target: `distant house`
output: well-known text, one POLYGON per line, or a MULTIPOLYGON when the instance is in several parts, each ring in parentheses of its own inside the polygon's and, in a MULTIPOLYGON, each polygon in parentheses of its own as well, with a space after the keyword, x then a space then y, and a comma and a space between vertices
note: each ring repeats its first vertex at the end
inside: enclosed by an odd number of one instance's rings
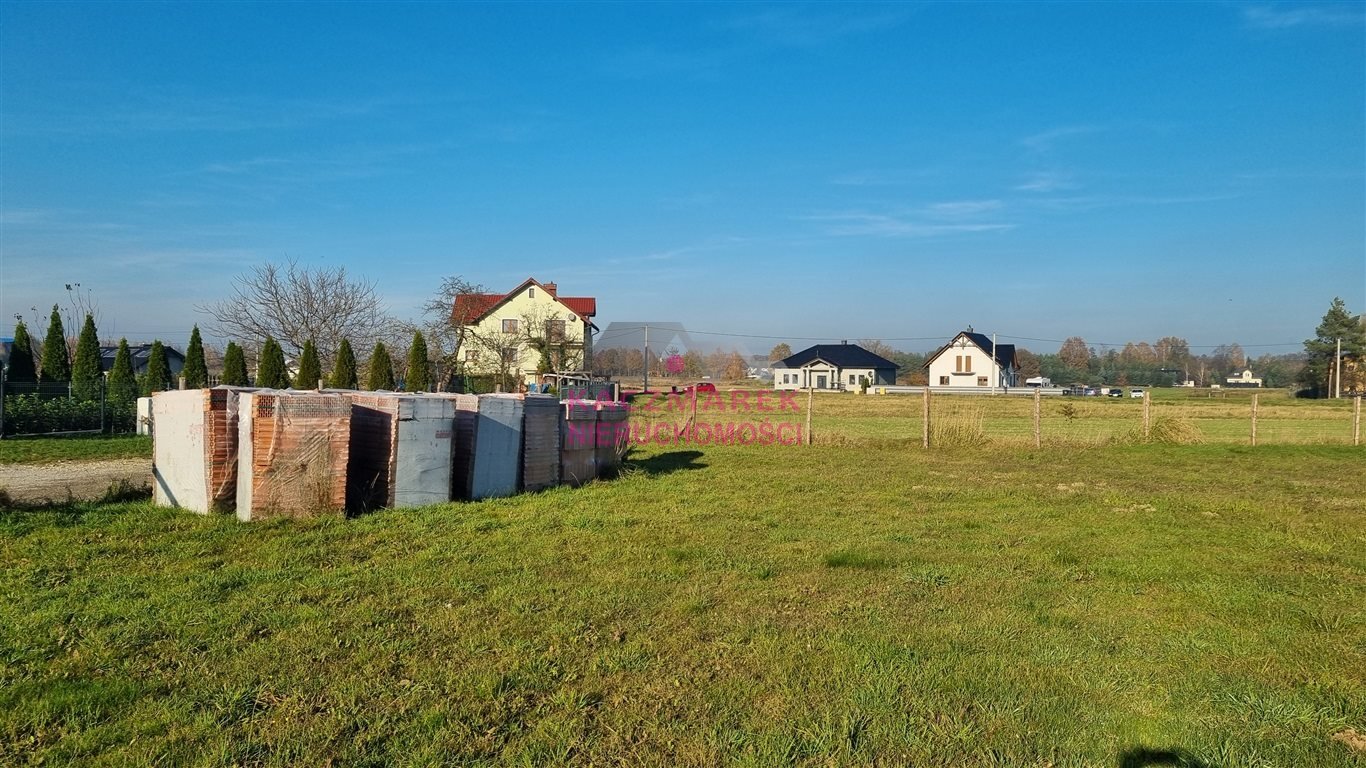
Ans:
MULTIPOLYGON (((133 371, 136 376, 141 376, 146 372, 152 347, 151 343, 129 346, 133 371)), ((181 352, 169 346, 163 346, 172 378, 179 376, 184 366, 185 358, 181 352)), ((100 362, 102 371, 107 373, 112 369, 118 350, 118 346, 101 346, 100 351, 100 362)))
POLYGON ((925 365, 931 389, 971 389, 995 387, 1007 388, 1017 386, 1019 369, 1013 344, 994 344, 989 336, 974 332, 970 327, 930 355, 925 365))
POLYGON ((896 380, 897 364, 867 350, 856 344, 841 343, 816 345, 796 353, 776 363, 773 368, 774 388, 780 390, 797 390, 810 388, 820 390, 857 390, 862 378, 869 386, 894 385, 896 380))
POLYGON ((1240 375, 1227 377, 1226 380, 1227 387, 1240 388, 1259 388, 1263 386, 1263 379, 1254 377, 1251 369, 1244 369, 1240 375))
POLYGON ((586 370, 591 366, 593 335, 598 329, 591 320, 596 314, 596 298, 559 296, 557 284, 529 278, 507 294, 470 293, 457 295, 453 303, 452 323, 462 331, 461 355, 467 370, 475 374, 506 374, 521 383, 536 383, 544 349, 552 370, 557 372, 586 370))

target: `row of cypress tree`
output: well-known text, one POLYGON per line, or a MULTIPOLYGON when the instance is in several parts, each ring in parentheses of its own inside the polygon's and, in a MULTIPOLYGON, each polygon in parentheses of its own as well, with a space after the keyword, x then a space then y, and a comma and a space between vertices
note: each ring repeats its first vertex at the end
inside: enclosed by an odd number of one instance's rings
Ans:
MULTIPOLYGON (((49 326, 39 357, 40 366, 36 365, 32 339, 22 319, 17 323, 7 373, 8 380, 15 382, 71 383, 73 396, 87 400, 98 399, 102 374, 97 330, 92 316, 87 314, 77 343, 74 361, 68 358, 66 337, 58 306, 54 305, 49 326)), ((261 348, 256 387, 311 389, 321 380, 331 388, 359 389, 358 363, 348 339, 341 340, 332 370, 325 380, 314 341, 305 342, 293 380, 289 377, 282 347, 268 336, 261 348)), ((121 398, 175 388, 164 346, 159 339, 152 343, 145 375, 134 377, 130 349, 126 339, 121 339, 108 380, 110 398, 121 398)), ((407 360, 407 377, 403 384, 407 391, 425 391, 431 387, 430 363, 425 339, 420 331, 415 333, 407 360)), ((186 388, 207 387, 209 378, 201 334, 196 324, 192 330, 182 371, 186 388)), ((394 390, 396 386, 392 357, 383 342, 376 342, 367 371, 366 388, 372 390, 394 390)), ((242 346, 230 341, 224 354, 223 384, 245 386, 251 383, 242 346)))
MULTIPOLYGON (((261 348, 255 385, 271 388, 313 389, 320 380, 328 387, 343 389, 360 389, 360 383, 358 363, 349 340, 344 338, 340 342, 332 370, 324 377, 316 347, 312 340, 306 341, 300 356, 297 370, 292 380, 289 375, 282 346, 268 336, 261 348)), ((402 388, 409 391, 427 391, 431 384, 430 363, 425 339, 420 331, 415 333, 407 359, 407 375, 402 388)), ((397 387, 392 358, 383 341, 377 342, 371 354, 364 388, 370 390, 393 390, 397 387)), ((234 342, 228 343, 224 357, 223 384, 243 386, 253 383, 248 374, 244 350, 234 342)))

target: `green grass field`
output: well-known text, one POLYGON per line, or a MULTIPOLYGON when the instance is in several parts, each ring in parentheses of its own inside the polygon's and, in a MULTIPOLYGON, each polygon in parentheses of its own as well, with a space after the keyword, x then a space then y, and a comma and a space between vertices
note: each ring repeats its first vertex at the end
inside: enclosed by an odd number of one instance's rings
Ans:
POLYGON ((1333 736, 1366 728, 1366 478, 1361 448, 1121 445, 1036 451, 1017 447, 933 450, 871 439, 811 447, 659 447, 638 451, 622 479, 496 501, 383 512, 352 520, 248 524, 131 504, 71 506, 0 514, 0 765, 503 765, 1354 766, 1366 759, 1333 736))
POLYGON ((131 435, 97 436, 83 437, 37 438, 11 438, 0 440, 0 464, 47 463, 62 461, 86 461, 108 459, 151 458, 153 445, 151 437, 131 435))

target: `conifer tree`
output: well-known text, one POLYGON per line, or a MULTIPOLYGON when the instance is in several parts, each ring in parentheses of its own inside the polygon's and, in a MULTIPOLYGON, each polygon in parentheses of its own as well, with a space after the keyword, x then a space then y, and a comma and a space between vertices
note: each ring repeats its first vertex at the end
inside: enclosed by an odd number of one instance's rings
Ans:
POLYGON ((427 345, 424 337, 421 331, 416 331, 408 354, 404 390, 412 392, 424 392, 429 389, 430 375, 430 368, 427 345))
POLYGON ((171 379, 171 374, 164 346, 159 340, 154 340, 148 358, 147 369, 142 378, 141 387, 142 396, 149 396, 155 392, 174 389, 171 379))
POLYGON ((394 379, 392 361, 388 352, 382 341, 376 343, 368 364, 367 389, 374 391, 394 389, 394 379))
POLYGON ((36 372, 32 341, 25 325, 21 319, 16 326, 7 369, 6 378, 11 381, 20 382, 32 382, 36 380, 36 372))
POLYGON ((305 390, 318 388, 318 381, 322 378, 321 366, 316 347, 313 341, 310 339, 305 341, 299 360, 298 368, 293 385, 295 389, 305 390))
POLYGON ((348 339, 343 338, 340 342, 332 371, 328 381, 330 387, 342 389, 354 389, 358 388, 357 364, 354 354, 348 339))
POLYGON ((199 389, 207 386, 209 379, 201 335, 197 325, 193 326, 186 352, 185 362, 182 371, 187 389, 199 389))
POLYGON ((248 386, 250 382, 247 370, 244 353, 241 347, 231 340, 226 347, 223 361, 224 367, 224 372, 221 382, 226 385, 235 386, 248 386))
POLYGON ((43 343, 41 366, 39 373, 41 380, 45 382, 69 382, 71 377, 70 364, 63 326, 58 305, 54 304, 51 313, 49 327, 43 343))
POLYGON ((268 336, 262 348, 258 368, 256 386, 261 387, 279 389, 288 388, 290 384, 282 348, 274 338, 268 336))
POLYGON ((138 384, 132 366, 130 349, 126 339, 121 337, 108 380, 108 400, 117 403, 126 403, 134 399, 138 392, 138 384))
POLYGON ((99 400, 102 374, 100 362, 100 350, 97 331, 92 315, 87 314, 79 337, 72 372, 73 393, 76 398, 86 400, 99 400))

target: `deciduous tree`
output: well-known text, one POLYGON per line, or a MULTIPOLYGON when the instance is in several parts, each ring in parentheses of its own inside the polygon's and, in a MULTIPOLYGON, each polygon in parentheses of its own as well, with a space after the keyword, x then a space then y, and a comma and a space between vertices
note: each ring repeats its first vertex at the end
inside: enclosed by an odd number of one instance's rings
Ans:
POLYGON ((774 346, 769 353, 769 361, 775 361, 782 360, 792 355, 792 351, 790 347, 787 343, 783 342, 774 346))
POLYGON ((374 338, 384 332, 392 322, 372 283, 353 279, 344 268, 309 268, 292 260, 283 265, 263 264, 235 278, 230 298, 196 308, 214 319, 211 329, 219 335, 250 339, 273 338, 286 345, 295 356, 301 354, 305 343, 312 339, 322 358, 331 359, 341 338, 374 338))
POLYGON ((1082 338, 1074 335, 1065 340, 1058 353, 1058 357, 1067 368, 1078 374, 1085 373, 1091 360, 1091 352, 1082 338))

